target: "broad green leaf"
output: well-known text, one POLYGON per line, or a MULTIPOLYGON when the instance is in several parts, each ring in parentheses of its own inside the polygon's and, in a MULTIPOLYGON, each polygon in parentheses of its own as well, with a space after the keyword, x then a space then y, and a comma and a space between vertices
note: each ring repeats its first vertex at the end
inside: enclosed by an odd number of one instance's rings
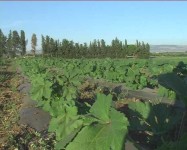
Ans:
POLYGON ((146 76, 143 76, 143 74, 140 78, 140 83, 143 87, 147 85, 147 80, 146 76))
POLYGON ((160 84, 165 87, 171 89, 175 92, 176 92, 176 94, 180 96, 181 100, 182 99, 186 106, 187 106, 187 85, 185 81, 176 75, 172 73, 167 73, 169 74, 164 74, 159 76, 158 80, 159 84, 160 84))
POLYGON ((52 86, 52 83, 48 81, 45 81, 45 86, 43 88, 43 96, 46 98, 50 98, 52 90, 50 87, 52 86))
POLYGON ((51 110, 50 100, 48 100, 44 102, 43 107, 42 105, 43 110, 50 112, 51 110))
POLYGON ((179 95, 183 96, 187 96, 187 84, 185 84, 184 80, 183 80, 176 75, 172 73, 170 73, 166 74, 160 75, 158 79, 159 83, 160 84, 165 87, 168 88, 172 89, 173 90, 179 95))
POLYGON ((140 102, 133 102, 129 104, 130 111, 129 112, 131 117, 130 120, 131 126, 130 126, 132 130, 141 130, 148 131, 154 134, 155 135, 159 135, 163 134, 167 132, 175 126, 180 120, 182 116, 181 112, 179 111, 173 111, 173 109, 166 105, 161 103, 153 105, 153 104, 146 103, 140 102))
POLYGON ((110 118, 110 122, 106 124, 93 124, 89 126, 84 127, 79 133, 75 139, 67 146, 66 150, 78 150, 76 149, 85 150, 122 150, 126 135, 128 130, 127 131, 127 127, 129 124, 127 118, 121 113, 112 108, 109 114, 110 118))
POLYGON ((88 115, 89 116, 85 116, 83 119, 83 125, 86 126, 87 126, 93 123, 98 122, 98 119, 92 117, 88 115))
POLYGON ((93 105, 90 110, 90 113, 97 118, 104 122, 108 122, 110 120, 109 116, 109 112, 112 100, 112 95, 109 95, 107 96, 103 94, 97 94, 97 98, 95 103, 93 105))
POLYGON ((66 110, 63 97, 59 98, 61 99, 57 99, 57 98, 53 100, 52 100, 50 104, 51 104, 51 108, 49 112, 52 117, 56 117, 64 113, 65 113, 65 108, 66 110))
POLYGON ((174 112, 172 108, 164 104, 159 103, 159 104, 154 105, 151 107, 151 111, 147 120, 147 122, 151 125, 151 129, 154 134, 162 134, 167 132, 175 126, 180 121, 182 117, 182 113, 181 112, 176 110, 174 112))
POLYGON ((48 131, 51 132, 55 132, 56 134, 56 139, 64 142, 68 140, 68 143, 70 139, 71 141, 70 137, 73 138, 71 134, 76 135, 73 133, 77 132, 77 129, 80 129, 83 123, 83 122, 77 114, 77 109, 74 105, 72 108, 72 106, 70 107, 66 107, 66 109, 64 113, 60 115, 55 118, 52 118, 49 125, 48 131))
POLYGON ((77 80, 73 80, 72 83, 73 85, 77 87, 81 85, 81 82, 77 80))
POLYGON ((130 102, 128 105, 129 109, 133 110, 134 112, 138 112, 137 116, 138 114, 138 116, 143 118, 146 119, 148 118, 151 110, 150 104, 148 102, 142 103, 144 102, 130 102))
POLYGON ((80 130, 82 128, 80 127, 78 128, 71 132, 71 133, 61 140, 57 142, 56 146, 55 144, 55 149, 58 150, 64 149, 67 144, 72 141, 72 140, 80 130))
POLYGON ((31 95, 33 100, 42 100, 42 97, 49 98, 50 98, 52 90, 51 88, 52 84, 50 81, 44 79, 43 76, 37 76, 37 78, 35 79, 33 79, 32 84, 31 95))

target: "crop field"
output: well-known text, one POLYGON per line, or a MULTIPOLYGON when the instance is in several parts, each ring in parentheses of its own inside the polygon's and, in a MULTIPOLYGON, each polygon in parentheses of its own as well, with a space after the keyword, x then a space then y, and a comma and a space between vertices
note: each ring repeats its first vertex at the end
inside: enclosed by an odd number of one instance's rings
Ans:
POLYGON ((186 38, 187 32, 186 28, 187 20, 187 3, 166 3, 156 2, 152 3, 128 2, 86 2, 77 3, 51 2, 18 3, 4 2, 0 4, 0 56, 0 150, 187 150, 187 43, 186 38))
POLYGON ((34 57, 36 58, 20 58, 16 60, 16 64, 19 69, 28 79, 31 85, 29 94, 32 99, 37 102, 37 107, 42 108, 44 111, 49 113, 51 118, 47 129, 49 133, 55 133, 55 149, 78 150, 76 149, 87 150, 114 150, 129 149, 129 145, 133 145, 133 149, 156 149, 160 150, 171 149, 187 149, 185 141, 187 137, 185 134, 186 128, 185 126, 187 97, 187 58, 180 58, 159 59, 155 58, 146 60, 142 59, 72 59, 50 58, 34 57))

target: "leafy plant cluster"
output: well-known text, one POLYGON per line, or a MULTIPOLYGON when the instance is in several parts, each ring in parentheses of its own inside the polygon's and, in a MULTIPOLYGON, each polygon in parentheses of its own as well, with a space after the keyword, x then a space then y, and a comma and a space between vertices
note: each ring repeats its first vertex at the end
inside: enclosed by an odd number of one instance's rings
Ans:
POLYGON ((142 89, 148 87, 154 89, 158 89, 158 94, 173 100, 176 98, 176 94, 170 89, 164 87, 158 83, 158 75, 174 71, 179 73, 175 73, 180 75, 180 67, 181 66, 177 67, 179 61, 177 59, 171 61, 167 60, 167 61, 160 60, 156 61, 150 60, 127 60, 129 61, 106 59, 102 60, 96 59, 56 59, 52 58, 48 59, 46 58, 40 59, 42 58, 36 58, 38 59, 20 60, 22 61, 21 65, 23 69, 28 77, 33 71, 33 74, 43 72, 45 72, 47 68, 51 68, 51 71, 63 70, 63 72, 68 72, 72 71, 77 73, 77 75, 81 78, 87 77, 91 77, 95 79, 103 79, 110 82, 124 83, 129 89, 135 89, 133 90, 142 89), (28 61, 32 61, 32 65, 30 62, 28 61))
POLYGON ((146 102, 145 103, 141 102, 131 102, 128 104, 129 110, 129 116, 130 126, 129 130, 133 132, 137 131, 141 132, 147 136, 143 139, 143 140, 149 144, 156 147, 162 144, 162 140, 169 140, 167 139, 174 140, 169 136, 171 136, 170 132, 177 123, 178 125, 181 120, 182 112, 183 111, 175 111, 170 107, 160 103, 158 104, 153 104, 146 102))
POLYGON ((31 95, 33 99, 38 101, 38 105, 42 107, 45 110, 49 112, 52 117, 49 127, 49 132, 56 132, 56 139, 58 142, 55 148, 60 149, 66 147, 66 149, 73 149, 77 148, 86 149, 89 147, 91 149, 103 149, 103 147, 110 149, 121 149, 123 145, 123 140, 127 133, 128 120, 125 116, 111 107, 112 97, 98 94, 96 102, 94 103, 92 107, 88 109, 89 111, 82 114, 79 113, 77 103, 77 87, 80 83, 76 72, 62 72, 57 74, 48 70, 44 73, 35 73, 39 70, 31 70, 35 74, 30 74, 31 84, 32 84, 31 95), (106 143, 101 144, 101 142, 105 142, 104 138, 108 138, 106 143), (91 138, 88 138, 83 134, 87 134, 91 138), (74 142, 68 143, 73 140, 74 142), (86 146, 83 148, 82 145, 86 146), (80 133, 77 135, 78 131, 80 133), (117 137, 116 135, 120 133, 117 137), (80 142, 75 142, 77 140, 80 142))
MULTIPOLYGON (((135 89, 145 87, 149 85, 153 87, 158 86, 157 76, 162 73, 166 73, 173 70, 174 67, 169 64, 156 64, 141 60, 141 62, 124 62, 120 60, 112 61, 109 58, 103 61, 95 60, 73 60, 51 59, 44 59, 39 58, 27 60, 23 59, 18 61, 23 71, 30 79, 32 85, 31 94, 32 98, 38 102, 38 106, 49 112, 52 118, 48 130, 50 132, 55 132, 57 142, 56 149, 65 149, 69 150, 80 149, 94 149, 102 150, 107 149, 120 150, 124 147, 124 143, 128 132, 140 131, 147 135, 145 141, 152 144, 157 142, 154 147, 162 144, 162 139, 168 139, 168 134, 181 121, 181 112, 175 112, 166 106, 159 104, 153 104, 140 102, 128 103, 128 113, 125 115, 114 108, 112 104, 112 96, 98 93, 95 101, 93 105, 86 103, 81 104, 78 100, 79 93, 78 88, 82 82, 85 76, 90 76, 94 78, 103 78, 109 81, 116 82, 123 82, 128 85, 133 87, 135 84, 135 89), (158 71, 156 68, 157 65, 158 71)), ((161 85, 174 91, 182 97, 185 94, 170 83, 169 86, 161 85)), ((167 83, 171 82, 171 77, 167 80, 163 80, 167 83)))
POLYGON ((56 149, 60 149, 64 148, 72 150, 73 149, 104 149, 102 148, 111 149, 121 149, 123 145, 123 141, 127 133, 128 120, 125 116, 111 107, 112 97, 99 94, 97 96, 97 100, 89 110, 89 111, 82 114, 79 113, 76 98, 77 100, 77 86, 79 83, 76 79, 76 74, 65 74, 58 77, 51 82, 47 76, 43 76, 39 77, 32 82, 32 87, 31 94, 33 99, 38 101, 38 104, 45 110, 49 112, 52 118, 50 122, 48 132, 56 132, 56 139, 58 142, 56 145, 56 149))

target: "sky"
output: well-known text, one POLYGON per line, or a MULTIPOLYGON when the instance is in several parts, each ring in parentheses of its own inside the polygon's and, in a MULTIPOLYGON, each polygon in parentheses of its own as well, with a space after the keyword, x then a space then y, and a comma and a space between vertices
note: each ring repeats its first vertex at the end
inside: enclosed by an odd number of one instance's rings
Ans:
POLYGON ((89 42, 95 39, 104 39, 108 45, 115 37, 123 41, 127 38, 128 44, 134 44, 136 40, 143 41, 152 45, 168 44, 177 45, 187 45, 187 2, 183 1, 177 2, 146 1, 132 1, 134 2, 126 1, 58 1, 54 2, 50 1, 22 1, 12 2, 0 1, 0 28, 6 36, 10 30, 18 30, 16 31, 24 30, 27 38, 29 42, 28 45, 29 49, 32 34, 35 33, 38 39, 38 50, 41 46, 41 35, 48 35, 53 38, 61 40, 65 38, 79 43, 89 42))

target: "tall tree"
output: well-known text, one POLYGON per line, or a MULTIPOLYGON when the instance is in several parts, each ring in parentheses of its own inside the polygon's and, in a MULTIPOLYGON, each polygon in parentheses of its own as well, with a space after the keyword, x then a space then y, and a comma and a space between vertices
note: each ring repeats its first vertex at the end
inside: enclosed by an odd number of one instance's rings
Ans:
POLYGON ((96 58, 98 55, 97 46, 98 48, 97 44, 97 40, 95 38, 92 44, 92 50, 93 48, 92 52, 93 50, 93 56, 96 58))
POLYGON ((50 43, 50 52, 51 56, 55 56, 54 55, 56 52, 57 51, 55 41, 53 38, 50 38, 49 45, 50 43))
POLYGON ((6 44, 6 54, 10 56, 12 56, 13 52, 13 48, 12 39, 12 32, 10 29, 8 36, 8 38, 6 44))
POLYGON ((107 56, 104 56, 107 54, 106 47, 106 45, 104 39, 101 39, 101 43, 100 41, 101 45, 101 47, 100 52, 101 50, 100 54, 102 58, 107 56))
POLYGON ((80 43, 75 43, 75 57, 78 58, 80 57, 80 48, 78 47, 80 47, 79 44, 80 43))
POLYGON ((129 48, 128 47, 127 40, 125 38, 125 49, 129 48))
POLYGON ((47 34, 45 41, 46 47, 46 53, 49 54, 50 52, 50 38, 47 34))
POLYGON ((122 49, 122 42, 116 37, 113 41, 112 39, 111 47, 113 51, 113 57, 117 58, 120 54, 122 49))
POLYGON ((136 47, 140 46, 139 45, 139 41, 137 39, 136 41, 136 47))
POLYGON ((87 43, 84 43, 82 53, 82 57, 87 57, 88 55, 88 47, 87 43))
POLYGON ((46 54, 46 47, 45 38, 42 34, 41 46, 42 44, 42 53, 43 55, 46 54))
POLYGON ((21 32, 20 40, 21 48, 21 54, 24 55, 26 54, 26 43, 27 43, 25 39, 25 33, 22 29, 21 32))
POLYGON ((32 52, 35 57, 36 52, 37 40, 36 34, 33 34, 31 40, 31 42, 32 52))
POLYGON ((3 33, 1 29, 0 30, 0 58, 4 53, 5 55, 6 49, 6 39, 7 39, 5 35, 3 33))
POLYGON ((20 53, 21 46, 20 41, 20 37, 17 31, 15 29, 12 33, 12 38, 13 52, 13 56, 14 56, 18 53, 20 53))
POLYGON ((61 43, 58 39, 57 42, 57 56, 62 56, 60 55, 61 53, 61 43))
POLYGON ((149 51, 150 53, 150 45, 147 43, 145 46, 145 47, 148 53, 149 51))
POLYGON ((55 47, 54 51, 54 55, 57 57, 58 50, 59 44, 59 40, 55 40, 54 43, 54 49, 55 47))

